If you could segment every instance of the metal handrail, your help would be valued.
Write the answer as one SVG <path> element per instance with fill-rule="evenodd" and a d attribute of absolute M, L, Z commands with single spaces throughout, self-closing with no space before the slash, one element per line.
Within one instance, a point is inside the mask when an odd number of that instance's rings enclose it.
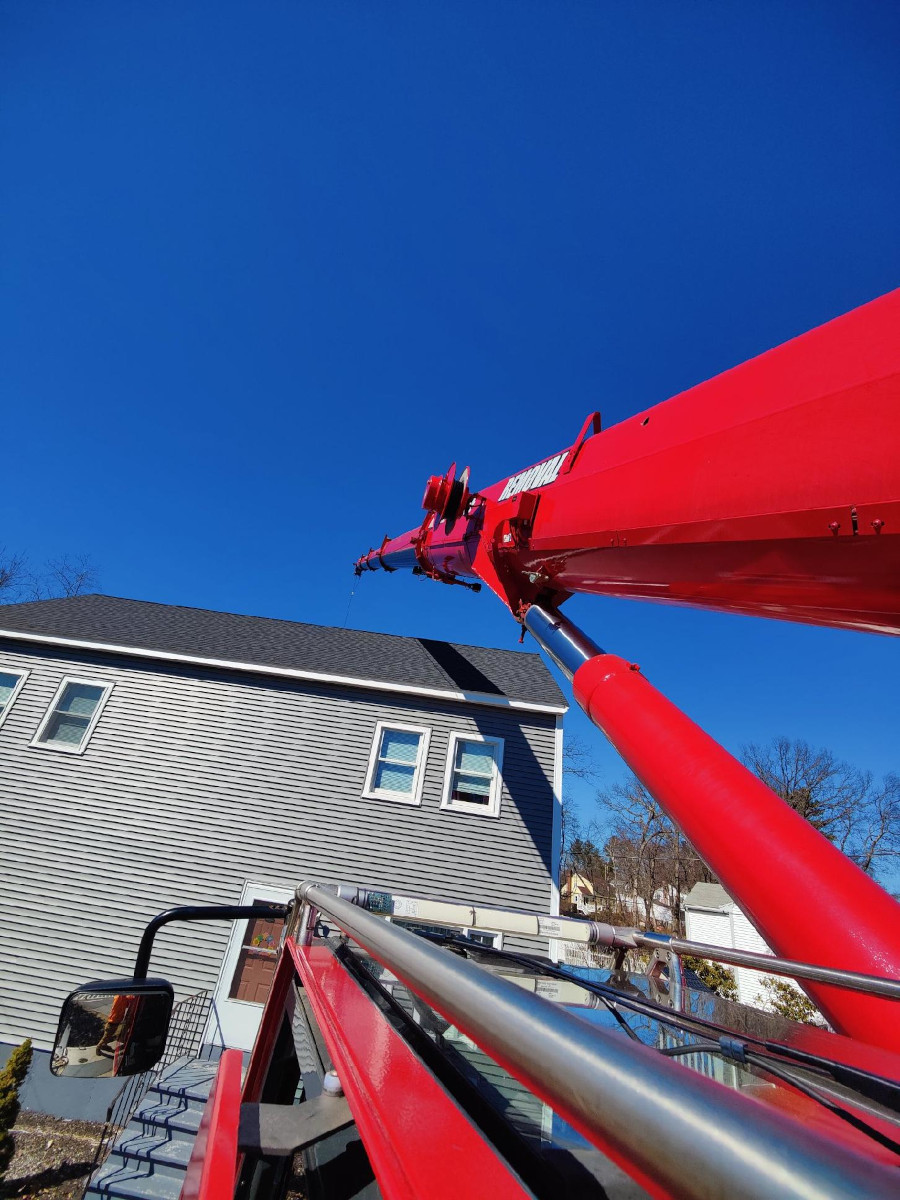
<path fill-rule="evenodd" d="M 603 1151 L 629 1166 L 638 1178 L 650 1178 L 674 1194 L 698 1200 L 715 1200 L 725 1195 L 737 1200 L 797 1200 L 801 1197 L 882 1198 L 896 1186 L 896 1172 L 799 1125 L 789 1117 L 766 1108 L 661 1057 L 654 1050 L 588 1024 L 565 1009 L 385 921 L 310 881 L 297 888 L 297 899 L 326 915 L 406 984 Z"/>
<path fill-rule="evenodd" d="M 533 911 L 396 894 L 344 884 L 339 886 L 338 894 L 372 911 L 398 916 L 404 920 L 438 924 L 461 928 L 473 927 L 579 943 L 588 946 L 622 950 L 641 949 L 659 949 L 804 980 L 813 981 L 900 1001 L 900 980 L 849 971 L 839 968 L 786 959 L 778 956 L 722 947 L 587 919 L 543 914 Z"/>
<path fill-rule="evenodd" d="M 858 991 L 900 1001 L 900 981 L 829 967 L 788 960 L 776 956 L 700 943 L 641 931 L 631 931 L 638 947 L 651 949 L 663 948 L 679 955 L 686 955 L 754 969 L 779 975 L 829 984 L 846 989 Z"/>

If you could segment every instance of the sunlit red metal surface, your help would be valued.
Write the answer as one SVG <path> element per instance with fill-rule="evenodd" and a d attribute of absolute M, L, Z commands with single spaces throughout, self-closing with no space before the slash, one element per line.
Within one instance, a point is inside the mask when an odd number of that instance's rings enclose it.
<path fill-rule="evenodd" d="M 259 1102 L 270 1065 L 276 1042 L 288 988 L 295 976 L 294 965 L 289 955 L 283 954 L 278 959 L 274 978 L 267 997 L 263 1014 L 254 1044 L 243 1085 L 242 1103 Z"/>
<path fill-rule="evenodd" d="M 574 592 L 627 596 L 884 633 L 900 633 L 900 289 L 600 433 L 590 417 L 572 447 L 477 493 L 461 517 L 431 511 L 420 526 L 360 558 L 357 569 L 411 568 L 445 581 L 481 578 L 521 620 L 531 603 L 557 609 Z M 621 659 L 603 653 L 576 671 L 575 696 L 702 854 L 779 955 L 900 978 L 900 907 Z M 900 1048 L 900 1025 L 889 1002 L 810 986 L 810 992 L 842 1031 L 881 1046 Z M 449 487 L 430 484 L 427 497 L 449 497 Z"/>
<path fill-rule="evenodd" d="M 242 1056 L 239 1050 L 230 1049 L 223 1052 L 193 1148 L 179 1200 L 229 1200 L 233 1195 L 236 1183 L 238 1133 L 240 1113 Z"/>
<path fill-rule="evenodd" d="M 485 1196 L 495 1200 L 524 1200 L 528 1193 L 443 1088 L 327 948 L 299 946 L 289 938 L 285 947 L 300 973 L 385 1200 L 457 1200 L 461 1197 Z"/>
<path fill-rule="evenodd" d="M 427 572 L 485 580 L 513 608 L 538 597 L 558 602 L 574 591 L 625 596 L 890 633 L 900 631 L 900 289 L 585 440 L 574 457 L 562 451 L 562 466 L 549 483 L 526 471 L 516 477 L 526 486 L 509 495 L 509 479 L 482 489 L 467 519 L 428 522 L 361 558 L 361 566 L 417 566 Z M 433 485 L 427 494 L 440 497 L 449 489 Z"/>

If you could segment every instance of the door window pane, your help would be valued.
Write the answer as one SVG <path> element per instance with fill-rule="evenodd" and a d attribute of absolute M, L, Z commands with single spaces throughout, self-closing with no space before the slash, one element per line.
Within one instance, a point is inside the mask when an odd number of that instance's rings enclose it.
<path fill-rule="evenodd" d="M 285 920 L 257 918 L 248 922 L 236 968 L 229 991 L 229 998 L 247 1002 L 261 1004 L 265 1002 L 273 979 Z"/>

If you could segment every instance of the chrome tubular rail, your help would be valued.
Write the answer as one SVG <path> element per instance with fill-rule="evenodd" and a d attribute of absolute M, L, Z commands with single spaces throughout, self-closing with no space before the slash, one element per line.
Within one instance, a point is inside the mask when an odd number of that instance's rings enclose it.
<path fill-rule="evenodd" d="M 693 1200 L 794 1200 L 814 1196 L 860 1200 L 893 1194 L 897 1171 L 835 1145 L 831 1140 L 802 1128 L 789 1117 L 746 1098 L 657 1054 L 654 1050 L 588 1024 L 575 1015 L 371 913 L 314 882 L 300 884 L 296 897 L 341 928 L 415 992 L 603 1151 L 627 1162 L 636 1174 L 653 1179 L 666 1192 Z"/>
<path fill-rule="evenodd" d="M 635 944 L 642 948 L 662 948 L 678 955 L 687 955 L 803 980 L 815 981 L 900 1001 L 900 981 L 835 968 L 804 963 L 764 954 L 727 948 L 660 935 L 632 931 Z"/>
<path fill-rule="evenodd" d="M 803 980 L 809 980 L 900 1001 L 900 981 L 748 951 L 717 946 L 587 919 L 552 915 L 480 904 L 449 901 L 383 892 L 342 884 L 337 894 L 370 911 L 409 921 L 568 941 L 591 947 L 615 950 L 658 949 Z"/>

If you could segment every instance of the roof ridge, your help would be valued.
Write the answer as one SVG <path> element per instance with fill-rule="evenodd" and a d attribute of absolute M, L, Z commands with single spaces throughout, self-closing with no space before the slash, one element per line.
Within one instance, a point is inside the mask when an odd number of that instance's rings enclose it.
<path fill-rule="evenodd" d="M 341 633 L 360 633 L 368 635 L 401 640 L 438 641 L 467 650 L 489 650 L 493 653 L 509 654 L 518 657 L 527 656 L 541 660 L 540 652 L 487 646 L 471 643 L 457 643 L 444 638 L 430 638 L 415 634 L 398 634 L 375 630 L 353 629 L 281 617 L 266 616 L 252 613 L 238 613 L 227 610 L 213 609 L 197 605 L 183 605 L 114 595 L 110 593 L 92 592 L 73 596 L 57 597 L 0 605 L 0 610 L 4 608 L 19 609 L 39 604 L 67 602 L 85 599 L 108 599 L 124 603 L 191 612 L 211 614 L 215 616 L 273 622 L 282 625 L 298 626 Z M 2 611 L 0 611 L 0 630 L 2 628 Z"/>

